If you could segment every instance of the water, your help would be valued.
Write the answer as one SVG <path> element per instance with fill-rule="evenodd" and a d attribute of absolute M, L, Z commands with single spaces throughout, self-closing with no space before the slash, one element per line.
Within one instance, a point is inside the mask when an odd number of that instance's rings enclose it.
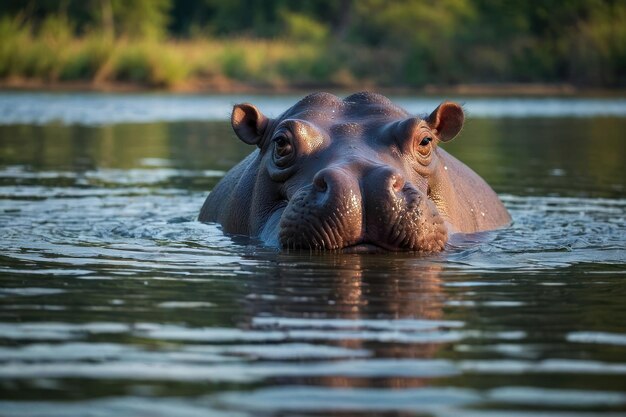
<path fill-rule="evenodd" d="M 53 122 L 72 124 L 98 125 L 116 123 L 193 120 L 198 121 L 228 119 L 232 104 L 244 102 L 253 102 L 269 116 L 277 116 L 300 99 L 303 95 L 281 96 L 253 95 L 219 95 L 141 94 L 63 93 L 14 93 L 2 92 L 0 99 L 0 124 L 45 124 Z M 504 98 L 448 97 L 394 97 L 393 101 L 410 112 L 417 114 L 431 111 L 444 99 L 455 100 L 463 104 L 472 117 L 506 118 L 529 118 L 577 117 L 590 118 L 602 116 L 626 117 L 626 98 Z"/>
<path fill-rule="evenodd" d="M 228 105 L 242 100 L 271 104 L 269 113 L 277 114 L 294 100 L 289 97 L 126 95 L 65 95 L 0 93 L 0 378 L 0 415 L 5 416 L 264 416 L 309 415 L 560 416 L 623 415 L 626 410 L 626 149 L 624 100 L 556 99 L 466 99 L 466 108 L 471 116 L 460 138 L 445 147 L 482 175 L 502 197 L 515 222 L 509 229 L 453 238 L 446 252 L 435 255 L 318 255 L 280 253 L 248 239 L 223 235 L 217 226 L 194 221 L 207 193 L 228 169 L 251 150 L 234 139 L 227 123 L 214 115 L 228 115 Z M 425 113 L 437 99 L 403 99 L 404 106 Z M 200 121 L 199 108 L 205 105 L 206 120 Z"/>

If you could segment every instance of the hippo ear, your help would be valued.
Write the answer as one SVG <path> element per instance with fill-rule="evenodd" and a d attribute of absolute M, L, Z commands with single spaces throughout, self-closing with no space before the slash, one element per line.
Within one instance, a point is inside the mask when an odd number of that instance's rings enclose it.
<path fill-rule="evenodd" d="M 260 142 L 268 125 L 268 118 L 261 113 L 254 105 L 247 103 L 234 105 L 231 117 L 231 123 L 234 130 L 238 137 L 244 142 L 251 145 L 256 145 L 261 146 Z"/>
<path fill-rule="evenodd" d="M 428 116 L 427 121 L 431 128 L 436 130 L 438 138 L 442 141 L 446 142 L 454 138 L 460 131 L 464 122 L 464 115 L 462 107 L 456 103 L 452 102 L 443 102 Z"/>

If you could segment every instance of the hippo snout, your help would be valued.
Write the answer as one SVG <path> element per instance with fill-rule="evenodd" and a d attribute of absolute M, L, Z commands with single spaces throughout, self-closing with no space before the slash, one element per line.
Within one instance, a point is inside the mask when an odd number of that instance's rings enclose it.
<path fill-rule="evenodd" d="M 333 169 L 327 168 L 317 173 L 314 177 L 313 183 L 301 189 L 291 198 L 281 218 L 279 238 L 282 248 L 305 249 L 335 250 L 356 244 L 361 240 L 363 232 L 363 204 L 358 181 L 340 169 Z"/>
<path fill-rule="evenodd" d="M 358 251 L 386 250 L 391 251 L 437 251 L 442 249 L 447 239 L 447 232 L 443 221 L 436 208 L 425 195 L 405 179 L 401 172 L 390 167 L 376 167 L 360 177 L 349 170 L 341 167 L 324 168 L 314 176 L 312 184 L 299 190 L 290 201 L 281 218 L 279 240 L 283 248 L 298 249 Z"/>

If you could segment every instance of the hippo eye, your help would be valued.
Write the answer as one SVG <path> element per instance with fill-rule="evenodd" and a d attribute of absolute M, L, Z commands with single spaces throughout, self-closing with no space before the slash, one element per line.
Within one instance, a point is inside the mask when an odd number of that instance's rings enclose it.
<path fill-rule="evenodd" d="M 275 151 L 277 155 L 277 156 L 281 157 L 289 155 L 292 151 L 292 147 L 289 141 L 286 137 L 282 136 L 278 137 L 274 141 L 276 145 Z"/>
<path fill-rule="evenodd" d="M 273 139 L 274 145 L 274 149 L 273 158 L 274 162 L 277 166 L 282 167 L 286 166 L 291 160 L 294 153 L 294 148 L 290 140 L 287 136 L 283 135 L 279 135 Z"/>
<path fill-rule="evenodd" d="M 429 156 L 431 152 L 431 148 L 432 137 L 428 136 L 424 137 L 415 141 L 419 140 L 418 144 L 415 147 L 415 149 L 420 156 L 425 158 Z"/>

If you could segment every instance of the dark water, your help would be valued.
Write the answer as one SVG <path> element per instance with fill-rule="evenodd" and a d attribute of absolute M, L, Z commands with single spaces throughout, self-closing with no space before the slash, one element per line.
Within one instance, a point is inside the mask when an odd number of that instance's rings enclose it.
<path fill-rule="evenodd" d="M 228 115 L 227 104 L 240 98 L 141 96 L 79 96 L 80 106 L 63 108 L 74 96 L 0 94 L 0 262 L 0 416 L 307 416 L 311 415 L 560 416 L 624 415 L 626 408 L 626 116 L 624 100 L 586 103 L 597 111 L 577 114 L 568 111 L 587 102 L 553 99 L 541 101 L 466 100 L 471 118 L 459 139 L 445 147 L 481 174 L 499 193 L 515 219 L 512 227 L 486 234 L 453 238 L 445 253 L 427 256 L 282 254 L 244 239 L 224 236 L 217 227 L 194 221 L 205 197 L 226 170 L 251 150 L 236 141 L 224 121 L 188 121 L 206 102 L 216 105 L 206 113 Z M 141 123 L 127 123 L 128 101 L 137 100 Z M 182 106 L 177 117 L 161 117 L 165 99 Z M 290 98 L 260 98 L 277 107 L 289 105 Z M 100 111 L 75 114 L 100 100 L 107 101 Z M 405 99 L 408 108 L 431 102 Z M 44 116 L 57 113 L 73 115 L 76 119 Z"/>

